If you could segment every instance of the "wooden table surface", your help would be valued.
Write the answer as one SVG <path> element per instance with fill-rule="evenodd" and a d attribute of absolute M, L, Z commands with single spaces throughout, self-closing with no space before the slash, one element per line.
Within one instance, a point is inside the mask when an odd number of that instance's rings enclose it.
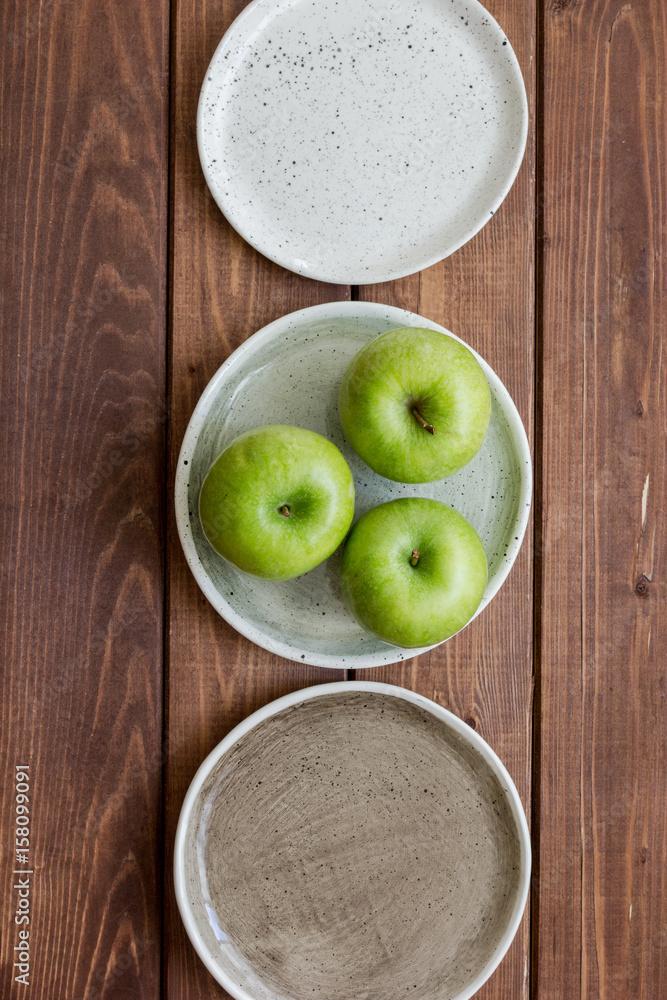
<path fill-rule="evenodd" d="M 510 389 L 533 444 L 536 479 L 533 518 L 517 564 L 499 596 L 462 634 L 430 654 L 362 675 L 419 690 L 467 720 L 498 752 L 514 778 L 532 824 L 534 871 L 531 903 L 510 953 L 478 996 L 484 1000 L 663 1000 L 667 995 L 667 721 L 667 615 L 665 514 L 667 463 L 667 151 L 667 2 L 661 0 L 491 0 L 486 4 L 511 38 L 523 70 L 532 110 L 526 161 L 506 202 L 482 232 L 446 261 L 393 284 L 353 288 L 321 284 L 291 274 L 258 255 L 231 230 L 206 190 L 195 149 L 195 107 L 206 65 L 242 0 L 6 0 L 0 10 L 0 310 L 2 329 L 0 460 L 2 507 L 0 766 L 0 998 L 40 1000 L 200 1000 L 224 996 L 190 947 L 175 908 L 170 871 L 175 824 L 186 788 L 203 756 L 244 716 L 285 692 L 342 675 L 277 658 L 242 638 L 211 609 L 188 571 L 176 534 L 172 498 L 174 466 L 185 427 L 199 395 L 222 361 L 255 330 L 284 313 L 320 302 L 359 297 L 412 309 L 456 332 L 485 357 Z M 17 764 L 29 767 L 30 986 L 15 982 L 18 938 L 15 840 Z"/>

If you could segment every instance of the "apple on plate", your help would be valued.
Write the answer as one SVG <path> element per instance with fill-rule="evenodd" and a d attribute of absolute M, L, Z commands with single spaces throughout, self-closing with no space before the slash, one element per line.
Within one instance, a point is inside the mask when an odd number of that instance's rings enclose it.
<path fill-rule="evenodd" d="M 342 557 L 341 578 L 342 592 L 349 609 L 360 624 L 381 640 L 398 647 L 417 648 L 439 644 L 462 629 L 475 613 L 482 599 L 487 581 L 487 562 L 483 544 L 473 527 L 459 512 L 439 501 L 420 498 L 403 498 L 391 501 L 369 511 L 358 520 L 347 539 Z"/>
<path fill-rule="evenodd" d="M 217 552 L 246 573 L 274 581 L 288 580 L 307 572 L 328 558 L 343 540 L 353 520 L 355 495 L 351 471 L 341 452 L 326 438 L 310 430 L 284 425 L 267 425 L 244 433 L 225 448 L 208 472 L 200 492 L 199 513 L 205 536 Z"/>
<path fill-rule="evenodd" d="M 491 407 L 489 387 L 480 364 L 468 348 L 453 337 L 429 329 L 403 328 L 383 333 L 357 353 L 345 373 L 339 395 L 339 412 L 345 434 L 357 454 L 377 473 L 391 480 L 408 483 L 430 482 L 450 476 L 469 462 L 480 448 L 488 428 Z"/>

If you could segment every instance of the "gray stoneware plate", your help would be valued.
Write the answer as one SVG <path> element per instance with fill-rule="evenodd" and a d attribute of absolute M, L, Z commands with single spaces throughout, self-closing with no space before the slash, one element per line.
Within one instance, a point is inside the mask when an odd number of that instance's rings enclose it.
<path fill-rule="evenodd" d="M 193 414 L 183 442 L 176 475 L 175 500 L 179 534 L 190 568 L 209 601 L 234 628 L 262 647 L 287 658 L 325 667 L 359 669 L 410 658 L 425 650 L 402 650 L 385 644 L 364 631 L 352 618 L 344 603 L 338 582 L 340 551 L 307 575 L 282 583 L 263 581 L 243 574 L 214 551 L 203 534 L 198 515 L 198 494 L 208 469 L 223 448 L 244 431 L 269 423 L 293 424 L 324 434 L 341 449 L 352 469 L 356 491 L 355 519 L 376 505 L 401 496 L 427 496 L 451 504 L 472 522 L 484 544 L 489 565 L 488 583 L 478 614 L 492 599 L 508 575 L 519 550 L 529 517 L 532 485 L 531 457 L 525 430 L 512 400 L 499 378 L 477 354 L 491 388 L 492 408 L 490 427 L 480 451 L 468 465 L 447 480 L 421 485 L 394 483 L 372 472 L 346 442 L 338 416 L 338 393 L 343 374 L 355 353 L 380 333 L 399 327 L 426 327 L 448 334 L 442 327 L 413 313 L 373 303 L 333 302 L 286 315 L 255 334 L 227 359 L 206 388 Z"/>
<path fill-rule="evenodd" d="M 175 890 L 183 921 L 196 950 L 215 979 L 237 1000 L 379 1000 L 406 995 L 416 1000 L 468 1000 L 501 962 L 520 924 L 529 887 L 531 853 L 528 828 L 518 793 L 508 774 L 489 746 L 463 722 L 436 704 L 405 689 L 369 682 L 340 682 L 297 691 L 262 708 L 235 728 L 203 762 L 185 798 L 177 831 L 175 849 Z"/>
<path fill-rule="evenodd" d="M 462 246 L 489 221 L 508 193 L 522 161 L 528 129 L 528 106 L 520 67 L 504 32 L 478 0 L 253 0 L 232 24 L 214 55 L 203 82 L 197 124 L 200 159 L 210 192 L 229 221 L 252 246 L 284 267 L 309 277 L 340 284 L 366 284 L 394 279 L 429 266 Z"/>

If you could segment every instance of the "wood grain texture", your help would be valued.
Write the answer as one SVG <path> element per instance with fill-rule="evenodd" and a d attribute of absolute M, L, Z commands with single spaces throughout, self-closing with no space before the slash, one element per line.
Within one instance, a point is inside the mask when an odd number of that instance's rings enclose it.
<path fill-rule="evenodd" d="M 258 254 L 231 229 L 207 190 L 197 155 L 195 121 L 198 96 L 207 65 L 224 31 L 247 3 L 242 0 L 175 0 L 172 34 L 172 177 L 173 255 L 171 356 L 170 491 L 181 441 L 194 406 L 210 378 L 230 353 L 263 325 L 290 311 L 323 302 L 349 297 L 349 288 L 317 283 L 291 274 Z M 171 513 L 169 529 L 169 652 L 168 665 L 167 870 L 171 872 L 171 847 L 180 808 L 188 785 L 203 758 L 233 726 L 262 705 L 294 689 L 321 682 L 344 679 L 345 673 L 312 668 L 273 656 L 239 635 L 217 615 L 197 587 L 181 551 Z M 165 942 L 165 996 L 178 1000 L 226 995 L 203 967 L 186 937 L 178 914 L 170 883 L 165 904 L 168 912 Z"/>
<path fill-rule="evenodd" d="M 0 452 L 3 551 L 0 590 L 2 661 L 0 712 L 1 997 L 52 1000 L 156 998 L 160 982 L 160 801 L 163 602 L 161 557 L 164 442 L 168 2 L 156 0 L 136 5 L 117 0 L 25 4 L 8 0 L 0 8 L 0 266 L 2 340 Z M 15 911 L 14 766 L 30 764 L 31 964 L 29 987 L 14 982 Z"/>
<path fill-rule="evenodd" d="M 97 0 L 7 0 L 0 8 L 0 448 L 2 560 L 0 567 L 0 873 L 4 896 L 0 917 L 0 997 L 15 1000 L 26 988 L 14 983 L 14 764 L 31 765 L 31 996 L 33 1000 L 204 999 L 225 995 L 200 964 L 181 927 L 171 888 L 171 846 L 183 794 L 199 763 L 220 737 L 254 709 L 291 689 L 343 676 L 272 657 L 228 628 L 200 594 L 181 553 L 172 513 L 173 472 L 185 426 L 203 387 L 229 353 L 262 325 L 293 309 L 349 295 L 349 290 L 293 276 L 258 255 L 228 226 L 206 190 L 197 157 L 194 122 L 199 86 L 218 39 L 247 0 L 172 0 Z M 531 140 L 523 169 L 506 202 L 483 231 L 450 259 L 404 281 L 354 290 L 361 297 L 409 308 L 447 326 L 477 349 L 503 378 L 531 435 L 537 383 L 536 694 L 533 707 L 533 591 L 531 529 L 508 582 L 489 608 L 463 633 L 429 656 L 357 676 L 402 684 L 433 698 L 476 726 L 505 761 L 528 808 L 531 798 L 531 724 L 535 708 L 533 941 L 531 977 L 527 918 L 506 960 L 479 995 L 480 999 L 659 1000 L 667 994 L 667 726 L 664 514 L 667 497 L 666 309 L 667 7 L 616 0 L 491 0 L 486 5 L 512 39 L 534 104 L 536 54 L 539 62 L 538 155 Z M 171 256 L 167 289 L 168 39 L 171 15 Z M 166 885 L 162 893 L 161 768 L 166 759 Z M 170 470 L 164 469 L 168 385 Z M 163 546 L 168 548 L 166 637 Z M 160 974 L 162 904 L 167 912 Z M 536 384 L 534 303 L 538 305 Z M 168 644 L 163 703 L 163 639 Z M 532 274 L 537 235 L 537 298 Z"/>
<path fill-rule="evenodd" d="M 534 143 L 531 135 L 525 161 L 515 185 L 497 214 L 471 242 L 442 263 L 401 281 L 359 289 L 361 299 L 384 302 L 420 313 L 456 333 L 481 354 L 501 377 L 516 403 L 532 441 L 534 401 Z M 498 753 L 513 777 L 528 813 L 530 813 L 533 672 L 532 529 L 530 525 L 522 550 L 507 582 L 487 610 L 458 636 L 431 653 L 401 665 L 359 672 L 355 676 L 403 685 L 428 696 L 470 722 Z M 501 0 L 485 4 L 512 41 L 524 74 L 530 103 L 534 107 L 535 3 L 520 5 Z M 507 958 L 478 995 L 481 1000 L 528 997 L 530 983 L 529 966 L 529 917 L 528 913 Z"/>
<path fill-rule="evenodd" d="M 664 5 L 609 2 L 544 4 L 543 45 L 541 332 L 543 347 L 543 420 L 541 630 L 538 677 L 541 712 L 536 765 L 541 773 L 535 799 L 540 828 L 535 939 L 535 996 L 545 1000 L 563 996 L 593 1000 L 654 1000 L 667 994 L 665 909 L 667 784 L 665 520 L 667 404 L 663 352 L 667 326 L 666 193 L 667 122 L 666 118 L 667 12 Z"/>

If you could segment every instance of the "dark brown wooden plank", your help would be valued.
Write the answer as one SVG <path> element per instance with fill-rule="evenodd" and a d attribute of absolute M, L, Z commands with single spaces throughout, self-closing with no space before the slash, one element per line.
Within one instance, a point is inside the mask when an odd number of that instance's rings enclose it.
<path fill-rule="evenodd" d="M 171 364 L 170 484 L 184 431 L 197 399 L 222 361 L 252 333 L 279 316 L 302 307 L 348 297 L 349 288 L 317 283 L 291 274 L 257 254 L 229 226 L 206 189 L 197 154 L 195 124 L 198 95 L 207 65 L 223 32 L 247 3 L 242 0 L 222 4 L 209 0 L 176 0 L 173 27 L 172 87 L 173 93 L 173 286 Z M 345 673 L 312 668 L 273 656 L 243 638 L 221 619 L 199 591 L 182 554 L 170 505 L 168 714 L 167 869 L 171 873 L 171 847 L 182 800 L 189 783 L 202 759 L 231 728 L 260 706 L 296 688 L 320 682 L 344 679 Z M 200 961 L 185 936 L 170 885 L 167 908 L 165 996 L 178 1000 L 224 995 Z"/>
<path fill-rule="evenodd" d="M 667 786 L 665 520 L 667 402 L 663 353 L 667 325 L 665 248 L 667 125 L 666 121 L 667 13 L 664 4 L 548 3 L 544 6 L 542 240 L 543 425 L 541 635 L 539 681 L 541 720 L 537 750 L 541 776 L 536 798 L 540 829 L 534 994 L 541 1000 L 564 997 L 611 1000 L 665 997 L 665 910 Z"/>
<path fill-rule="evenodd" d="M 481 233 L 449 259 L 419 274 L 394 283 L 360 288 L 360 298 L 396 305 L 420 313 L 453 331 L 483 355 L 502 379 L 515 400 L 527 430 L 532 439 L 534 399 L 534 142 L 531 136 L 524 166 L 507 200 Z M 488 609 L 462 633 L 437 650 L 399 666 L 360 672 L 355 676 L 403 685 L 432 698 L 471 723 L 499 754 L 516 783 L 526 809 L 530 812 L 532 713 L 532 530 L 530 526 L 522 550 L 508 581 Z M 505 30 L 520 60 L 532 108 L 534 101 L 534 52 L 536 11 L 534 3 L 518 5 L 505 0 L 485 4 Z M 478 994 L 481 1000 L 529 996 L 529 917 L 528 913 L 511 951 L 487 985 Z"/>
<path fill-rule="evenodd" d="M 2 654 L 0 826 L 1 841 L 0 996 L 47 1000 L 158 996 L 160 985 L 160 800 L 163 614 L 161 540 L 164 467 L 165 309 L 167 210 L 167 72 L 169 3 L 163 0 L 129 4 L 121 0 L 27 3 L 8 0 L 0 8 L 0 270 L 2 341 L 0 439 L 3 556 L 0 583 Z M 30 765 L 30 865 L 30 918 L 30 988 L 13 981 L 18 893 L 14 885 L 14 765 Z"/>

